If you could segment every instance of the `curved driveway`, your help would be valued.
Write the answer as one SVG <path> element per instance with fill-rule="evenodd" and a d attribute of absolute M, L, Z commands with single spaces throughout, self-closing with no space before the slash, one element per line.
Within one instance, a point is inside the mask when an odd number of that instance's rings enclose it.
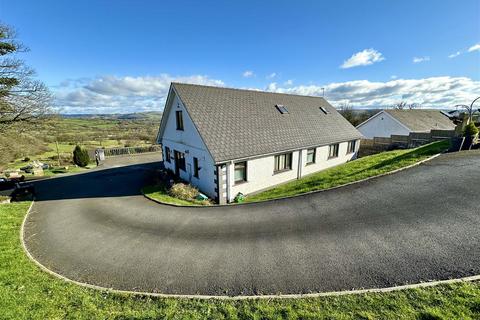
<path fill-rule="evenodd" d="M 145 199 L 139 193 L 139 189 L 159 163 L 146 163 L 157 158 L 148 155 L 135 158 L 142 163 L 47 180 L 38 183 L 39 198 L 25 224 L 25 243 L 32 255 L 48 268 L 73 280 L 119 289 L 179 294 L 234 295 L 302 293 L 383 287 L 432 280 L 440 280 L 480 274 L 480 152 L 443 155 L 417 167 L 388 176 L 334 190 L 271 202 L 228 207 L 190 208 L 164 206 Z"/>

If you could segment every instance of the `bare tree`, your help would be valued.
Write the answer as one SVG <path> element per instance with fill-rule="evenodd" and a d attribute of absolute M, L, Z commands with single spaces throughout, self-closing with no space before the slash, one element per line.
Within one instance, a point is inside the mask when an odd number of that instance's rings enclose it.
<path fill-rule="evenodd" d="M 353 110 L 352 106 L 347 103 L 343 103 L 340 107 L 339 112 L 342 116 L 352 124 L 355 125 L 356 119 L 355 114 Z"/>
<path fill-rule="evenodd" d="M 400 110 L 410 109 L 409 110 L 415 109 L 419 106 L 415 103 L 408 104 L 406 101 L 400 101 L 400 102 L 394 105 L 393 104 L 393 109 Z"/>
<path fill-rule="evenodd" d="M 51 95 L 46 86 L 40 81 L 34 78 L 35 74 L 34 70 L 25 65 L 24 61 L 16 57 L 16 53 L 29 51 L 22 44 L 16 41 L 16 33 L 11 27 L 0 23 L 0 131 L 4 131 L 9 128 L 17 124 L 24 123 L 31 123 L 42 119 L 50 113 Z"/>

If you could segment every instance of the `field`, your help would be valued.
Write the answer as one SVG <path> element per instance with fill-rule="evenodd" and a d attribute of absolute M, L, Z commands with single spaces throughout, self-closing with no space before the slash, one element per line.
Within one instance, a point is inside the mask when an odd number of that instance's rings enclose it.
<path fill-rule="evenodd" d="M 73 170 L 72 155 L 74 147 L 78 144 L 88 149 L 116 147 L 137 146 L 151 145 L 155 140 L 160 121 L 161 114 L 155 113 L 149 113 L 127 116 L 95 116 L 73 117 L 57 117 L 22 133 L 14 132 L 8 132 L 0 137 L 0 169 L 17 169 L 26 165 L 31 161 L 36 160 L 58 167 L 69 166 L 68 172 Z M 58 162 L 57 144 L 60 158 Z"/>

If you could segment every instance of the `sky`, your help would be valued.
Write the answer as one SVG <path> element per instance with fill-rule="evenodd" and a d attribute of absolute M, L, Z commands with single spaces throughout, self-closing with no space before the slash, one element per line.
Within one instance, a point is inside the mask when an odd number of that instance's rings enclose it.
<path fill-rule="evenodd" d="M 50 1 L 0 0 L 0 21 L 14 27 L 18 33 L 18 39 L 31 49 L 20 57 L 37 71 L 37 77 L 48 85 L 55 97 L 54 105 L 61 113 L 128 113 L 163 109 L 170 82 L 174 81 L 298 94 L 325 96 L 335 107 L 347 104 L 356 108 L 388 107 L 403 100 L 427 108 L 450 108 L 457 104 L 467 104 L 480 95 L 480 0 L 412 1 L 408 0 L 264 1 L 152 1 L 142 0 Z"/>

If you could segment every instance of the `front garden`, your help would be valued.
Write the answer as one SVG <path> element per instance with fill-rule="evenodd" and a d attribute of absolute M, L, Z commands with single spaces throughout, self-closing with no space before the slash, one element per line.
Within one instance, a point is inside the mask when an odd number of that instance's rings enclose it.
<path fill-rule="evenodd" d="M 209 199 L 200 199 L 199 197 L 200 193 L 197 189 L 190 185 L 182 183 L 174 183 L 171 187 L 167 187 L 165 183 L 160 182 L 152 186 L 147 186 L 142 189 L 142 192 L 146 197 L 158 202 L 166 204 L 170 204 L 184 206 L 188 206 L 211 205 L 212 203 Z"/>
<path fill-rule="evenodd" d="M 298 180 L 292 181 L 257 194 L 246 197 L 246 202 L 254 202 L 280 198 L 302 194 L 309 192 L 327 189 L 338 186 L 387 173 L 412 165 L 428 158 L 436 154 L 444 152 L 450 148 L 451 144 L 450 140 L 435 142 L 413 149 L 409 149 L 388 151 L 358 159 L 339 166 L 310 175 Z"/>
<path fill-rule="evenodd" d="M 294 180 L 257 194 L 248 195 L 245 199 L 245 202 L 255 202 L 281 198 L 298 195 L 314 191 L 323 190 L 387 173 L 412 165 L 449 149 L 452 143 L 448 140 L 444 140 L 426 145 L 413 149 L 409 149 L 388 151 L 358 159 L 302 178 L 298 180 Z M 168 204 L 181 205 L 211 205 L 211 201 L 197 199 L 198 194 L 198 190 L 188 185 L 180 183 L 176 185 L 178 190 L 168 188 L 163 182 L 155 185 L 146 187 L 141 190 L 145 196 L 155 201 Z"/>

